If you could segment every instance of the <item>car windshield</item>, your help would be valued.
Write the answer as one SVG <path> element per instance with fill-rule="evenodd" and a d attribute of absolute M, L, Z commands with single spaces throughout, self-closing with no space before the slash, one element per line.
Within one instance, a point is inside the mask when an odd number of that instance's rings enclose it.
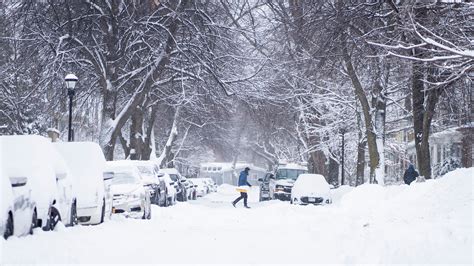
<path fill-rule="evenodd" d="M 145 175 L 152 176 L 153 174 L 153 172 L 151 168 L 146 166 L 137 166 L 138 169 L 140 173 Z"/>
<path fill-rule="evenodd" d="M 178 182 L 178 176 L 175 174 L 169 174 L 169 175 L 172 180 L 176 182 L 177 180 Z"/>
<path fill-rule="evenodd" d="M 116 172 L 114 173 L 113 184 L 130 184 L 137 183 L 138 181 L 134 175 L 132 173 L 128 172 Z"/>
<path fill-rule="evenodd" d="M 299 175 L 302 174 L 306 173 L 306 171 L 305 170 L 293 169 L 278 169 L 276 175 L 276 179 L 289 179 L 296 180 Z"/>

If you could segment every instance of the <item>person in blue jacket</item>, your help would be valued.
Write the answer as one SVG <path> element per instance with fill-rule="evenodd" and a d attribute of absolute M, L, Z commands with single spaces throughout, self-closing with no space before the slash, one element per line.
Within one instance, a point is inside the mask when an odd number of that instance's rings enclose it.
<path fill-rule="evenodd" d="M 242 198 L 244 201 L 244 207 L 246 208 L 250 208 L 247 204 L 247 200 L 248 198 L 246 186 L 251 187 L 251 185 L 247 180 L 247 179 L 250 169 L 251 168 L 247 167 L 240 173 L 238 184 L 239 188 L 237 189 L 240 193 L 240 197 L 239 197 L 235 200 L 232 203 L 235 208 L 236 206 L 236 205 Z"/>
<path fill-rule="evenodd" d="M 403 179 L 406 184 L 409 185 L 414 181 L 415 181 L 419 174 L 415 169 L 413 164 L 410 164 L 407 170 L 405 171 Z"/>

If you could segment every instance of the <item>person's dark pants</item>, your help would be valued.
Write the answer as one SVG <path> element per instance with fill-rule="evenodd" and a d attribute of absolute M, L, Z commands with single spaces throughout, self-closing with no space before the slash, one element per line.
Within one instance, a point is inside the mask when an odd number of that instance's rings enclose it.
<path fill-rule="evenodd" d="M 244 201 L 244 206 L 247 206 L 247 200 L 248 196 L 246 192 L 240 192 L 241 196 L 236 199 L 233 203 L 234 205 L 237 204 L 242 198 Z"/>

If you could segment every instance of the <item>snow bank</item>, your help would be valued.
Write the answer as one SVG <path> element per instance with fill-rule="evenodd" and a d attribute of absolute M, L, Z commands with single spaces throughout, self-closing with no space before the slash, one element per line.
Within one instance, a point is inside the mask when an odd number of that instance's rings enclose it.
<path fill-rule="evenodd" d="M 62 228 L 58 231 L 0 241 L 0 249 L 3 253 L 0 263 L 92 263 L 96 264 L 139 263 L 205 263 L 224 264 L 235 263 L 258 264 L 326 264 L 330 263 L 349 264 L 463 264 L 472 265 L 473 232 L 472 228 L 473 186 L 474 168 L 457 170 L 446 175 L 442 178 L 412 185 L 391 186 L 365 185 L 356 188 L 342 187 L 332 190 L 335 204 L 320 206 L 297 206 L 281 201 L 258 202 L 258 188 L 252 187 L 250 194 L 250 209 L 244 209 L 241 202 L 236 209 L 229 203 L 239 195 L 234 186 L 224 185 L 220 186 L 217 193 L 212 193 L 198 200 L 181 203 L 169 208 L 153 207 L 153 220 L 134 220 L 113 218 L 111 222 L 96 226 Z"/>

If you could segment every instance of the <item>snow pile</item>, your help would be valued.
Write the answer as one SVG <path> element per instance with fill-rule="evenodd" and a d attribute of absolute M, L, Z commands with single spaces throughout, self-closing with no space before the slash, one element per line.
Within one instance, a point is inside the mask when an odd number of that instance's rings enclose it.
<path fill-rule="evenodd" d="M 181 203 L 169 208 L 153 207 L 153 220 L 133 220 L 114 217 L 110 222 L 97 226 L 81 226 L 19 238 L 14 237 L 9 241 L 0 240 L 0 263 L 92 263 L 96 264 L 139 263 L 198 263 L 297 264 L 301 263 L 314 264 L 340 263 L 345 264 L 420 264 L 472 264 L 473 233 L 472 226 L 473 186 L 474 168 L 457 170 L 446 175 L 442 178 L 412 185 L 391 186 L 365 185 L 356 188 L 342 187 L 331 191 L 335 203 L 323 206 L 300 206 L 278 201 L 257 202 L 258 188 L 253 187 L 250 192 L 250 209 L 243 208 L 241 202 L 236 209 L 229 203 L 239 195 L 234 186 L 224 185 L 220 186 L 217 193 L 212 193 L 198 200 Z"/>

